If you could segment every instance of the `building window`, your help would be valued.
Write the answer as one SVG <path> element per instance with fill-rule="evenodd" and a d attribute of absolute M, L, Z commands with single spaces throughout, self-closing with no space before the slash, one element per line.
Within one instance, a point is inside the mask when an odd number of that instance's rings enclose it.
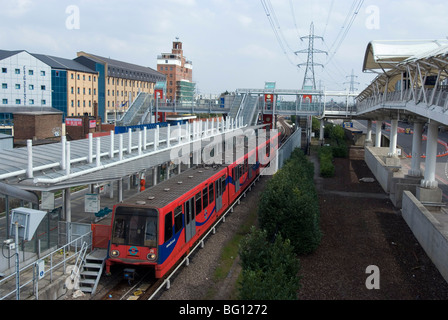
<path fill-rule="evenodd" d="M 19 84 L 15 84 L 15 89 L 20 89 L 21 87 L 21 85 Z"/>
<path fill-rule="evenodd" d="M 71 87 L 71 94 L 74 94 L 74 87 Z"/>
<path fill-rule="evenodd" d="M 16 105 L 20 105 L 21 103 L 21 99 L 16 99 Z"/>
<path fill-rule="evenodd" d="M 91 89 L 89 87 L 89 95 L 91 95 Z"/>
<path fill-rule="evenodd" d="M 71 73 L 71 79 L 74 79 L 74 73 Z M 73 114 L 72 113 L 72 115 L 73 115 Z"/>
<path fill-rule="evenodd" d="M 30 99 L 29 102 L 30 105 L 34 105 L 34 99 Z"/>
<path fill-rule="evenodd" d="M 40 72 L 41 76 L 45 76 L 46 74 L 46 72 L 44 71 L 42 71 Z"/>
<path fill-rule="evenodd" d="M 96 95 L 96 89 L 94 89 L 94 95 Z"/>
<path fill-rule="evenodd" d="M 78 73 L 77 78 L 77 80 L 80 80 L 80 75 Z"/>
<path fill-rule="evenodd" d="M 29 86 L 29 90 L 34 90 L 34 85 L 30 84 Z"/>
<path fill-rule="evenodd" d="M 7 68 L 2 68 L 2 73 L 7 73 Z"/>
<path fill-rule="evenodd" d="M 29 70 L 28 72 L 30 76 L 34 75 L 34 71 L 33 70 Z"/>
<path fill-rule="evenodd" d="M 15 74 L 20 74 L 20 69 L 15 69 Z"/>
<path fill-rule="evenodd" d="M 2 103 L 4 104 L 8 104 L 8 99 L 2 99 Z"/>
<path fill-rule="evenodd" d="M 91 76 L 89 74 L 88 80 L 91 81 Z"/>
<path fill-rule="evenodd" d="M 7 89 L 8 85 L 7 87 L 7 83 L 2 83 L 2 89 Z"/>
<path fill-rule="evenodd" d="M 46 86 L 45 85 L 41 85 L 41 90 L 44 91 L 46 90 Z"/>
<path fill-rule="evenodd" d="M 85 75 L 83 75 L 83 81 L 85 81 Z"/>
<path fill-rule="evenodd" d="M 46 100 L 41 100 L 41 104 L 44 105 L 46 105 Z"/>

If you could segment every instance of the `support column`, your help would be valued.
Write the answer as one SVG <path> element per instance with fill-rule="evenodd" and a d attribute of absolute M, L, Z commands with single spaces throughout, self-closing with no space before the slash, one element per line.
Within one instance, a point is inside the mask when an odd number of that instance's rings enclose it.
<path fill-rule="evenodd" d="M 422 142 L 422 132 L 423 124 L 420 122 L 415 122 L 414 125 L 413 131 L 412 154 L 411 168 L 408 173 L 409 176 L 416 177 L 420 177 L 422 174 L 421 168 Z"/>
<path fill-rule="evenodd" d="M 324 119 L 321 119 L 320 122 L 320 126 L 319 141 L 321 141 L 322 144 L 324 140 L 324 131 L 325 123 Z"/>
<path fill-rule="evenodd" d="M 425 188 L 434 189 L 438 187 L 438 183 L 436 180 L 435 175 L 437 155 L 438 126 L 438 122 L 431 121 L 428 125 L 428 132 L 426 154 L 425 167 L 425 171 L 424 180 L 422 180 L 421 186 Z"/>
<path fill-rule="evenodd" d="M 376 132 L 375 143 L 375 147 L 381 147 L 382 133 L 381 128 L 382 124 L 382 120 L 377 120 L 376 123 Z"/>
<path fill-rule="evenodd" d="M 117 189 L 119 190 L 117 190 L 118 196 L 118 201 L 120 204 L 123 200 L 123 178 L 120 178 L 118 181 Z"/>
<path fill-rule="evenodd" d="M 70 188 L 66 188 L 65 190 L 64 188 L 64 201 L 65 221 L 68 222 L 72 222 L 71 217 L 71 192 Z"/>
<path fill-rule="evenodd" d="M 398 124 L 398 120 L 396 119 L 392 119 L 394 120 L 391 120 L 390 139 L 390 146 L 389 150 L 388 157 L 397 157 L 397 148 Z"/>
<path fill-rule="evenodd" d="M 417 199 L 423 203 L 442 203 L 442 190 L 438 188 L 438 184 L 435 173 L 436 169 L 437 152 L 438 128 L 439 124 L 433 120 L 428 123 L 428 132 L 426 154 L 424 179 L 421 182 L 420 187 L 417 187 L 416 194 Z"/>
<path fill-rule="evenodd" d="M 368 120 L 367 125 L 366 141 L 365 142 L 366 146 L 372 146 L 372 120 Z"/>

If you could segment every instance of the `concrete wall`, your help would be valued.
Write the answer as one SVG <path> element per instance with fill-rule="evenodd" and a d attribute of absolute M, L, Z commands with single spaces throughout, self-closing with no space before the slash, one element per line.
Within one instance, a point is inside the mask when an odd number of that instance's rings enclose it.
<path fill-rule="evenodd" d="M 386 167 L 386 166 L 382 159 L 383 156 L 387 155 L 388 148 L 366 147 L 365 150 L 365 161 L 369 168 L 372 172 L 382 187 L 385 192 L 390 193 L 390 184 L 393 177 L 393 172 L 390 168 Z"/>
<path fill-rule="evenodd" d="M 434 217 L 433 213 L 429 212 L 417 199 L 410 191 L 404 191 L 403 198 L 403 203 L 402 216 L 427 254 L 431 259 L 446 281 L 448 281 L 448 232 L 444 230 L 443 225 Z M 442 215 L 445 213 L 437 213 Z"/>

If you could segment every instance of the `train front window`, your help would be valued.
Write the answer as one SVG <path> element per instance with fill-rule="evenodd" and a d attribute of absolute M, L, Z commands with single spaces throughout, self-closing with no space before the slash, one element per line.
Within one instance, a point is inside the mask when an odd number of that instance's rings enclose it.
<path fill-rule="evenodd" d="M 155 247 L 157 244 L 157 222 L 158 214 L 156 210 L 152 209 L 128 207 L 117 207 L 115 214 L 112 236 L 112 244 L 119 244 L 137 246 Z"/>

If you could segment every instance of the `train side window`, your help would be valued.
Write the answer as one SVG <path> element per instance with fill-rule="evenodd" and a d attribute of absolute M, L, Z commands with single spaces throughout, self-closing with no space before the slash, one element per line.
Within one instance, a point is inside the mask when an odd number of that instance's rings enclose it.
<path fill-rule="evenodd" d="M 196 201 L 196 215 L 198 215 L 202 210 L 202 205 L 201 192 L 200 192 L 198 193 L 197 193 L 195 197 Z"/>
<path fill-rule="evenodd" d="M 166 242 L 173 237 L 173 212 L 169 212 L 169 213 L 165 215 L 165 235 L 164 242 Z"/>
<path fill-rule="evenodd" d="M 213 187 L 214 185 L 212 182 L 209 186 L 209 203 L 212 203 L 214 200 L 214 191 Z"/>
<path fill-rule="evenodd" d="M 222 194 L 225 192 L 226 184 L 226 178 L 224 175 L 221 179 L 222 186 L 221 190 Z"/>
<path fill-rule="evenodd" d="M 175 233 L 177 233 L 181 230 L 183 225 L 182 222 L 182 206 L 178 206 L 175 210 L 174 214 L 175 226 Z"/>
<path fill-rule="evenodd" d="M 206 186 L 203 190 L 203 209 L 205 209 L 208 205 L 208 190 Z"/>

